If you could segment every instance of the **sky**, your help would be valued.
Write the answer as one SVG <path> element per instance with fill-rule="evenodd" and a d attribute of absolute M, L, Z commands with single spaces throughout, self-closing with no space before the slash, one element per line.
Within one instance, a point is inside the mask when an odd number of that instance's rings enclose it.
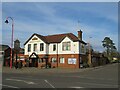
<path fill-rule="evenodd" d="M 14 22 L 14 40 L 19 39 L 21 43 L 21 47 L 24 47 L 24 44 L 26 41 L 32 34 L 36 33 L 46 36 L 44 35 L 49 35 L 67 33 L 72 33 L 76 35 L 77 37 L 77 32 L 80 28 L 83 32 L 83 41 L 88 42 L 90 42 L 92 46 L 95 51 L 104 51 L 104 49 L 102 45 L 102 42 L 105 37 L 110 37 L 113 41 L 115 44 L 117 48 L 118 46 L 118 3 L 116 2 L 3 2 L 2 5 L 2 44 L 6 44 L 10 46 L 11 36 L 11 32 L 12 20 L 9 19 L 10 23 L 9 24 L 5 24 L 4 22 L 8 16 L 13 18 Z M 77 22 L 79 21 L 80 23 Z"/>

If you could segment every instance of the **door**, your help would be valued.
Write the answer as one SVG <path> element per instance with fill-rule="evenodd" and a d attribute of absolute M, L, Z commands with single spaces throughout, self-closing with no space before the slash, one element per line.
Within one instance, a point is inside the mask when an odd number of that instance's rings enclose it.
<path fill-rule="evenodd" d="M 38 59 L 36 58 L 32 58 L 32 67 L 38 67 Z"/>

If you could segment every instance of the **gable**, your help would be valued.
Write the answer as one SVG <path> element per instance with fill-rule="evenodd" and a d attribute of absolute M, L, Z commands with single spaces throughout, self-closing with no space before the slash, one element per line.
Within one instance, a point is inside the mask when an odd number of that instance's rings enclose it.
<path fill-rule="evenodd" d="M 41 42 L 45 42 L 44 41 L 40 39 L 40 38 L 35 35 L 27 42 L 30 43 Z"/>
<path fill-rule="evenodd" d="M 73 42 L 70 38 L 66 36 L 61 42 L 70 42 L 68 41 Z"/>
<path fill-rule="evenodd" d="M 41 42 L 46 42 L 44 40 L 37 35 L 35 34 L 34 34 L 23 44 L 26 45 L 28 43 Z M 41 35 L 41 37 L 42 37 L 42 36 Z"/>
<path fill-rule="evenodd" d="M 36 53 L 32 53 L 29 58 L 38 58 L 38 55 Z"/>

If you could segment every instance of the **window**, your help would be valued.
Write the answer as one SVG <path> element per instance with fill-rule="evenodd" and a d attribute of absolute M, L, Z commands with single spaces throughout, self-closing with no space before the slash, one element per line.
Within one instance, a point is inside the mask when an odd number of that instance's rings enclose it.
<path fill-rule="evenodd" d="M 76 58 L 68 58 L 68 64 L 76 64 Z"/>
<path fill-rule="evenodd" d="M 83 64 L 83 61 L 81 56 L 80 59 L 80 64 Z"/>
<path fill-rule="evenodd" d="M 31 52 L 31 44 L 28 44 L 28 52 Z"/>
<path fill-rule="evenodd" d="M 85 48 L 84 44 L 81 44 L 81 53 L 85 53 Z"/>
<path fill-rule="evenodd" d="M 45 61 L 45 59 L 41 58 L 39 59 L 39 63 L 44 63 Z"/>
<path fill-rule="evenodd" d="M 57 62 L 56 59 L 57 58 L 51 58 L 51 62 L 53 63 Z"/>
<path fill-rule="evenodd" d="M 44 51 L 44 43 L 40 43 L 40 51 Z"/>
<path fill-rule="evenodd" d="M 53 47 L 53 51 L 56 51 L 56 45 L 54 43 Z"/>
<path fill-rule="evenodd" d="M 34 49 L 32 50 L 37 51 L 37 44 L 34 44 Z"/>
<path fill-rule="evenodd" d="M 63 57 L 61 58 L 60 59 L 60 63 L 65 63 L 65 59 Z"/>
<path fill-rule="evenodd" d="M 62 50 L 65 51 L 70 51 L 71 45 L 71 43 L 69 42 L 63 42 L 62 45 Z"/>

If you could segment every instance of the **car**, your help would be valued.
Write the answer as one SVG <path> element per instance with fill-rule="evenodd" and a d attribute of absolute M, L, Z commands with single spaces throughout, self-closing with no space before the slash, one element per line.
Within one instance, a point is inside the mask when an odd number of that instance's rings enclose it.
<path fill-rule="evenodd" d="M 120 60 L 112 60 L 112 63 L 120 63 Z"/>

